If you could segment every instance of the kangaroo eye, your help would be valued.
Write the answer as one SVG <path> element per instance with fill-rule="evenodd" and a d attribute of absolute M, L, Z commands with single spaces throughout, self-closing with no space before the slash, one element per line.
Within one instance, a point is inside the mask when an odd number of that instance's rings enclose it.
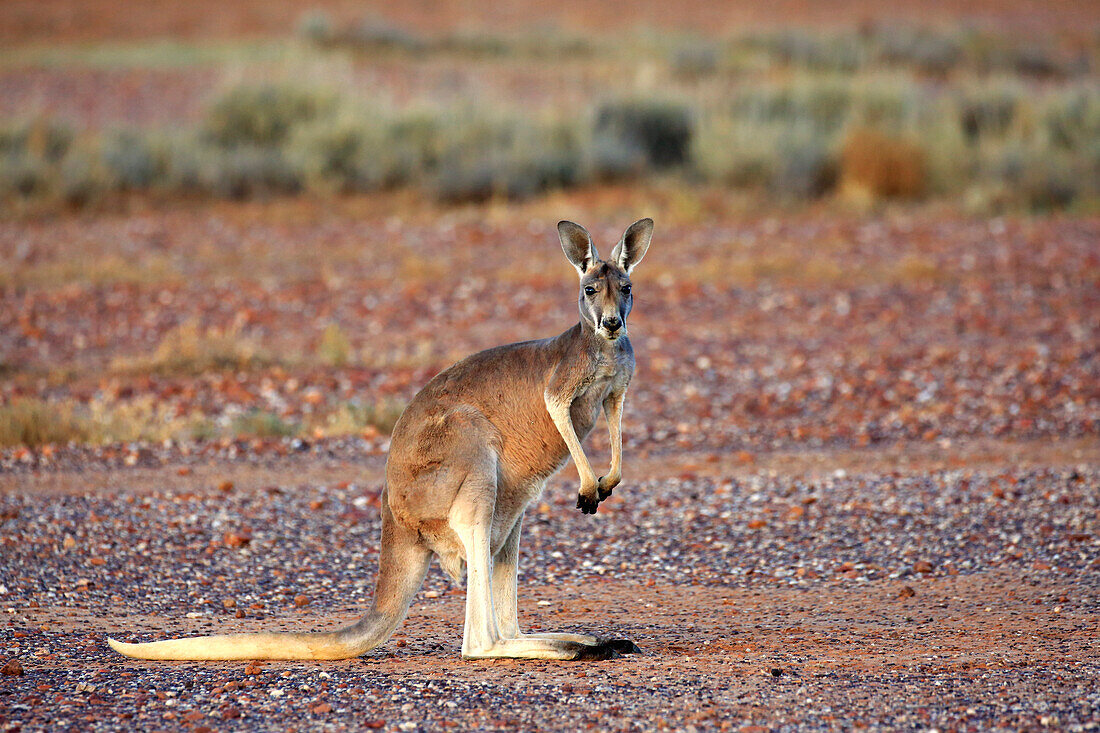
<path fill-rule="evenodd" d="M 586 286 L 584 289 L 585 294 L 588 295 L 592 295 L 596 292 L 595 288 L 594 288 L 590 286 Z"/>
<path fill-rule="evenodd" d="M 622 294 L 627 295 L 631 294 L 631 287 L 628 283 L 627 285 L 623 285 L 621 289 Z"/>

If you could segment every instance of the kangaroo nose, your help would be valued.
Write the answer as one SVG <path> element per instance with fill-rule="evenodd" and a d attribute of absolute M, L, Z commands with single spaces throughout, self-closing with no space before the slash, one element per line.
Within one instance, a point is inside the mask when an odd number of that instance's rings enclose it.
<path fill-rule="evenodd" d="M 602 322 L 602 324 L 608 331 L 613 333 L 621 327 L 622 321 L 617 317 L 605 317 Z"/>

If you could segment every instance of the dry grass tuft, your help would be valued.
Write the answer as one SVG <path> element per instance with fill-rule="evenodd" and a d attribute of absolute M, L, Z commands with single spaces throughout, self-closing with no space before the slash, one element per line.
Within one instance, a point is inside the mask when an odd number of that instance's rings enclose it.
<path fill-rule="evenodd" d="M 872 201 L 885 198 L 916 198 L 923 194 L 926 188 L 926 162 L 924 152 L 918 145 L 873 129 L 865 128 L 856 128 L 848 134 L 842 149 L 840 165 L 841 192 L 847 198 L 858 201 Z"/>
<path fill-rule="evenodd" d="M 69 403 L 51 403 L 40 399 L 18 398 L 0 408 L 0 446 L 37 446 L 47 444 L 64 444 L 72 441 L 81 442 L 87 441 L 92 435 L 91 426 L 86 418 L 79 416 L 73 405 Z"/>
<path fill-rule="evenodd" d="M 236 327 L 224 331 L 214 328 L 202 329 L 195 321 L 188 321 L 166 334 L 151 356 L 132 358 L 121 357 L 116 359 L 111 364 L 112 371 L 123 373 L 198 374 L 209 371 L 255 368 L 266 364 L 270 360 L 263 356 L 254 341 L 242 335 Z"/>
<path fill-rule="evenodd" d="M 311 426 L 312 433 L 319 437 L 357 434 L 370 435 L 381 433 L 390 435 L 406 404 L 396 399 L 388 399 L 373 404 L 345 403 L 323 418 L 315 421 Z"/>
<path fill-rule="evenodd" d="M 352 354 L 352 349 L 348 337 L 337 323 L 330 323 L 325 329 L 318 345 L 317 353 L 322 363 L 332 367 L 343 367 L 349 364 Z"/>

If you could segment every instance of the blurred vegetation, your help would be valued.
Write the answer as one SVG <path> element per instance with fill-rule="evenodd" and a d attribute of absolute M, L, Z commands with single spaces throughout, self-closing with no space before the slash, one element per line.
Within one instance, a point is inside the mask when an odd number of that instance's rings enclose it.
<path fill-rule="evenodd" d="M 20 397 L 0 406 L 0 448 L 20 446 L 32 447 L 73 443 L 98 445 L 119 443 L 252 438 L 322 437 L 357 435 L 370 438 L 391 433 L 404 408 L 404 402 L 392 399 L 370 404 L 346 402 L 322 409 L 303 419 L 294 419 L 269 410 L 253 409 L 223 420 L 212 420 L 198 411 L 181 415 L 153 395 L 143 395 L 127 400 L 97 398 L 87 402 Z"/>
<path fill-rule="evenodd" d="M 161 374 L 168 375 L 192 375 L 212 371 L 243 369 L 265 365 L 271 361 L 261 354 L 256 344 L 233 328 L 222 330 L 212 328 L 204 329 L 195 321 L 188 321 L 168 332 L 150 355 L 137 357 L 118 357 L 111 364 L 112 371 L 119 373 Z"/>
<path fill-rule="evenodd" d="M 891 199 L 950 198 L 978 211 L 1094 208 L 1100 195 L 1100 91 L 1095 72 L 1100 42 L 1002 37 L 970 29 L 942 30 L 880 25 L 833 33 L 788 30 L 718 39 L 653 36 L 600 42 L 549 32 L 500 37 L 470 35 L 422 36 L 373 18 L 342 28 L 318 10 L 301 19 L 298 42 L 318 52 L 409 57 L 410 62 L 434 55 L 503 59 L 527 57 L 614 64 L 647 70 L 649 91 L 581 102 L 577 108 L 547 109 L 495 104 L 399 105 L 289 82 L 240 84 L 225 90 L 191 129 L 89 132 L 46 117 L 0 123 L 0 205 L 8 209 L 93 206 L 132 194 L 247 199 L 303 193 L 324 196 L 413 186 L 446 203 L 529 197 L 545 191 L 603 181 L 634 181 L 653 176 L 764 192 L 783 201 L 835 196 L 864 206 Z"/>

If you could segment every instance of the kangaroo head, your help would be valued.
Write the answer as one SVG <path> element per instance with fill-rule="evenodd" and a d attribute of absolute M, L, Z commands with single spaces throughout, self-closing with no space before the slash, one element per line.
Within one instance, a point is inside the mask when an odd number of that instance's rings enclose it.
<path fill-rule="evenodd" d="M 606 261 L 600 259 L 587 230 L 574 222 L 562 221 L 558 224 L 559 237 L 566 256 L 577 270 L 580 278 L 579 310 L 582 320 L 604 339 L 614 341 L 626 334 L 626 320 L 633 302 L 630 274 L 644 255 L 650 243 L 653 229 L 653 220 L 645 217 L 628 227 Z"/>

